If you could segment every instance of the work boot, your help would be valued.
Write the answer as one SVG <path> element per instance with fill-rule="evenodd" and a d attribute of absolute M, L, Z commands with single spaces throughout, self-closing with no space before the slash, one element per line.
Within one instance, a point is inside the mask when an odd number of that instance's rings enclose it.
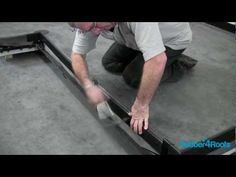
<path fill-rule="evenodd" d="M 196 65 L 198 61 L 189 57 L 185 55 L 181 55 L 178 59 L 179 64 L 183 66 L 184 68 L 188 70 L 192 68 Z"/>
<path fill-rule="evenodd" d="M 163 82 L 176 82 L 180 80 L 180 78 L 181 80 L 186 70 L 178 61 L 175 61 L 172 65 L 168 66 L 163 75 L 165 76 L 162 81 Z M 166 75 L 165 73 L 166 71 Z"/>
<path fill-rule="evenodd" d="M 163 75 L 164 78 L 161 80 L 164 82 L 176 82 L 180 80 L 188 70 L 192 69 L 197 63 L 198 61 L 189 57 L 185 55 L 180 55 L 178 59 L 172 64 L 169 66 L 167 66 Z"/>

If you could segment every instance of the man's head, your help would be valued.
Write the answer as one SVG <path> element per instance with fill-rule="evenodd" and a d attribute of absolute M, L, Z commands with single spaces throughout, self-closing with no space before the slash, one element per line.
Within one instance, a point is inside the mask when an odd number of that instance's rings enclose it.
<path fill-rule="evenodd" d="M 85 32 L 89 32 L 90 31 L 95 34 L 98 35 L 103 31 L 109 30 L 115 26 L 117 24 L 114 22 L 69 22 L 69 25 L 74 28 L 77 28 Z"/>

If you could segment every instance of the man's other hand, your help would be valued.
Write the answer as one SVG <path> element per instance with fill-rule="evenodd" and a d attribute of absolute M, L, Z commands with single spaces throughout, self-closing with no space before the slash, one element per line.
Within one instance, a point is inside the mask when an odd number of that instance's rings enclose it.
<path fill-rule="evenodd" d="M 96 105 L 106 100 L 106 98 L 102 91 L 99 87 L 95 85 L 92 85 L 86 88 L 85 89 L 86 96 L 88 97 L 90 103 Z"/>
<path fill-rule="evenodd" d="M 136 133 L 142 134 L 143 132 L 143 127 L 145 131 L 146 130 L 148 129 L 149 110 L 149 105 L 142 105 L 137 102 L 135 102 L 131 109 L 131 112 L 128 114 L 133 117 L 131 117 L 130 126 L 134 131 Z"/>

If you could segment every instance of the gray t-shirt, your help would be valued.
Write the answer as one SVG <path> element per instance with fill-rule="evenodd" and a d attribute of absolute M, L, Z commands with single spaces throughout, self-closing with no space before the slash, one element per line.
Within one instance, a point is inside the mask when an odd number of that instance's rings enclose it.
<path fill-rule="evenodd" d="M 107 31 L 100 33 L 103 37 L 111 39 L 112 38 L 119 43 L 135 50 L 138 50 L 142 52 L 145 60 L 146 61 L 159 54 L 165 51 L 165 45 L 175 50 L 185 49 L 191 43 L 192 37 L 192 32 L 189 23 L 165 22 L 121 22 L 116 25 L 113 34 Z M 73 52 L 83 54 L 87 53 L 96 47 L 96 41 L 98 37 L 91 32 L 83 33 L 79 30 L 77 30 L 73 46 Z"/>

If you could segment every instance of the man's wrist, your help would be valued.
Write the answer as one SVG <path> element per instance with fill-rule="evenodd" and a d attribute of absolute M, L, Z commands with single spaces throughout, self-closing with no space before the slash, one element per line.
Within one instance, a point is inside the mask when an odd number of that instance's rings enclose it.
<path fill-rule="evenodd" d="M 91 84 L 84 86 L 84 90 L 87 90 L 95 86 L 94 84 Z"/>
<path fill-rule="evenodd" d="M 146 102 L 141 100 L 138 98 L 136 98 L 134 104 L 140 107 L 143 107 L 144 108 L 149 106 L 149 103 Z"/>
<path fill-rule="evenodd" d="M 84 84 L 83 86 L 84 90 L 87 90 L 95 86 L 95 83 L 92 81 L 91 80 L 87 80 Z"/>

